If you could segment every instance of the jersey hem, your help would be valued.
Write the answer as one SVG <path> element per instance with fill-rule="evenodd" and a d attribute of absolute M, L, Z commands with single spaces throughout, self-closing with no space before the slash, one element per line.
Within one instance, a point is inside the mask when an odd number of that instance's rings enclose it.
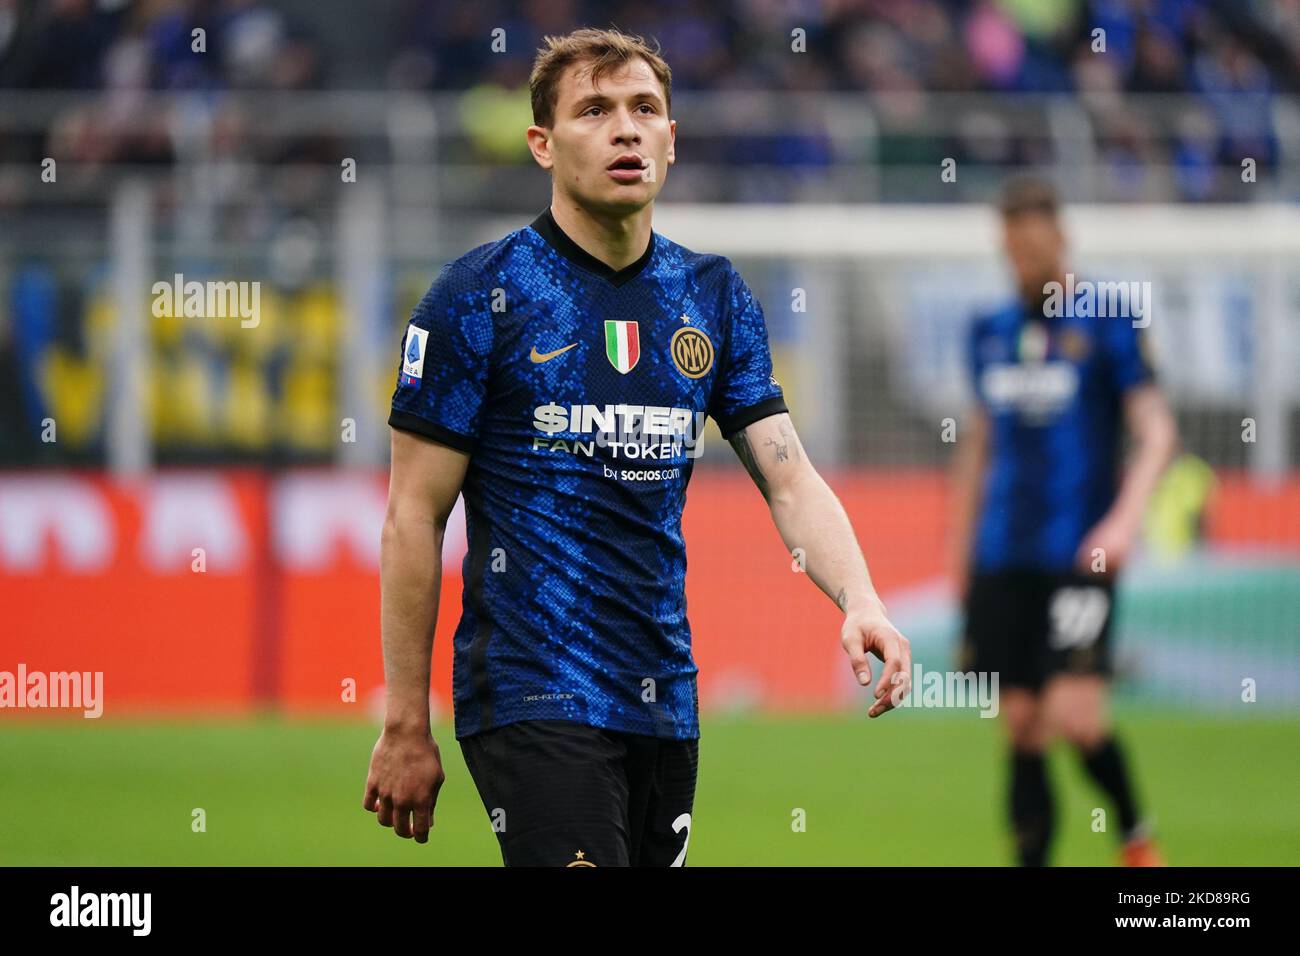
<path fill-rule="evenodd" d="M 458 741 L 511 724 L 536 720 L 558 720 L 609 731 L 670 740 L 699 740 L 698 721 L 694 721 L 687 734 L 669 733 L 658 733 L 646 725 L 635 722 L 614 719 L 603 721 L 566 715 L 558 716 L 549 713 L 519 714 L 493 720 L 488 726 L 481 726 L 479 721 L 455 720 L 455 737 Z"/>

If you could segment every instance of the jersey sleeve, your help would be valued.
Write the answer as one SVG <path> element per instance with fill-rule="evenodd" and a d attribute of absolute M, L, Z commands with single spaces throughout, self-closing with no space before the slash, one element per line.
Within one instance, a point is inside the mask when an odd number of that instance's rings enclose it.
<path fill-rule="evenodd" d="M 782 389 L 773 375 L 767 330 L 762 308 L 740 276 L 733 269 L 728 304 L 731 313 L 725 340 L 719 356 L 719 372 L 711 397 L 709 413 L 717 423 L 725 440 L 761 418 L 788 411 Z"/>
<path fill-rule="evenodd" d="M 389 425 L 416 434 L 469 453 L 477 442 L 483 418 L 493 339 L 489 285 L 461 264 L 451 263 L 444 268 L 414 310 L 402 340 L 397 386 L 393 395 Z"/>
<path fill-rule="evenodd" d="M 1135 327 L 1129 319 L 1104 319 L 1106 333 L 1103 340 L 1105 345 L 1108 375 L 1115 392 L 1121 394 L 1136 386 L 1155 381 L 1156 375 L 1150 352 L 1150 345 L 1145 328 Z"/>

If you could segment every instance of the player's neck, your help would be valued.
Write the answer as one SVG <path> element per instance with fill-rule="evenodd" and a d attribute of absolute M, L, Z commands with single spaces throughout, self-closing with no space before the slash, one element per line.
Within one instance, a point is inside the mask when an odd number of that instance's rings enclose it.
<path fill-rule="evenodd" d="M 1036 282 L 1026 286 L 1022 286 L 1020 290 L 1021 298 L 1027 312 L 1036 317 L 1049 318 L 1045 310 L 1045 303 L 1050 299 L 1049 283 L 1056 282 L 1063 290 L 1070 287 L 1064 267 L 1059 267 L 1053 274 L 1053 278 L 1044 282 Z"/>
<path fill-rule="evenodd" d="M 554 196 L 551 205 L 551 213 L 556 225 L 579 247 L 614 270 L 619 271 L 636 262 L 644 255 L 651 240 L 651 227 L 652 204 L 628 217 L 600 217 L 570 201 Z"/>

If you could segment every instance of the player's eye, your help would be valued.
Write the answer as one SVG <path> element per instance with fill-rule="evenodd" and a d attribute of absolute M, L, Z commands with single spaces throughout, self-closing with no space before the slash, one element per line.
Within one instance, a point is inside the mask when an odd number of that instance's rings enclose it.
<path fill-rule="evenodd" d="M 603 109 L 598 106 L 593 106 L 588 108 L 584 111 L 583 115 L 591 115 L 595 111 L 599 111 Z"/>

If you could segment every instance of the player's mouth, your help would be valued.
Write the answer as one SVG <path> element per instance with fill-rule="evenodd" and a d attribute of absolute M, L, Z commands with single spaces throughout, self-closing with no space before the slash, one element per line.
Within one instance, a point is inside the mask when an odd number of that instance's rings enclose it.
<path fill-rule="evenodd" d="M 644 178 L 644 171 L 647 167 L 646 161 L 638 154 L 628 153 L 620 156 L 607 167 L 607 171 L 612 178 L 621 183 L 630 183 L 640 181 Z"/>

